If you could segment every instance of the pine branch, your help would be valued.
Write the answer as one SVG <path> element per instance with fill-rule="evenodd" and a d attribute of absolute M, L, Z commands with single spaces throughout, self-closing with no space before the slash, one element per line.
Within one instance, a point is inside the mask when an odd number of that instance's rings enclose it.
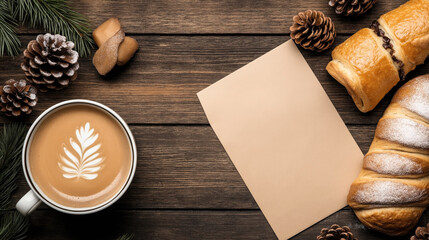
<path fill-rule="evenodd" d="M 125 234 L 121 236 L 116 239 L 117 240 L 131 240 L 135 237 L 134 236 L 133 234 Z"/>
<path fill-rule="evenodd" d="M 12 210 L 14 211 L 9 211 L 1 214 L 0 225 L 0 239 L 13 239 L 18 240 L 27 238 L 27 234 L 29 226 L 29 219 L 21 214 L 16 210 Z"/>
<path fill-rule="evenodd" d="M 46 31 L 52 34 L 60 34 L 66 36 L 67 40 L 71 41 L 75 43 L 76 51 L 78 51 L 80 56 L 87 56 L 90 54 L 94 44 L 91 34 L 92 30 L 89 25 L 88 20 L 80 14 L 71 9 L 66 0 L 10 0 L 9 5 L 10 9 L 12 9 L 13 15 L 16 18 L 22 23 L 28 23 L 33 28 L 41 27 Z"/>
<path fill-rule="evenodd" d="M 0 200 L 0 239 L 21 239 L 25 238 L 29 225 L 29 220 L 14 209 L 8 209 L 10 204 L 12 193 L 17 189 L 17 174 L 19 173 L 21 166 L 21 156 L 22 146 L 27 130 L 26 126 L 24 124 L 14 123 L 6 124 L 3 128 L 3 132 L 0 132 L 0 193 L 1 191 Z"/>
<path fill-rule="evenodd" d="M 0 1 L 0 56 L 2 56 L 6 53 L 11 56 L 19 54 L 20 50 L 20 42 L 16 33 L 17 23 L 13 17 L 8 6 L 8 1 Z"/>

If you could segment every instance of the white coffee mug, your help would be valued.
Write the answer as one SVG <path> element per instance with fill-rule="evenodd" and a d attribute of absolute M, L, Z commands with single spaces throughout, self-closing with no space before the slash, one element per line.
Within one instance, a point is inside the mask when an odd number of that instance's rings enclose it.
<path fill-rule="evenodd" d="M 104 105 L 94 101 L 79 99 L 71 100 L 58 103 L 44 111 L 34 122 L 31 126 L 24 141 L 22 152 L 22 164 L 25 177 L 31 189 L 17 202 L 16 207 L 18 211 L 24 215 L 28 215 L 32 212 L 43 202 L 49 206 L 57 210 L 65 213 L 79 215 L 97 212 L 108 207 L 118 200 L 125 192 L 128 188 L 134 176 L 137 162 L 137 152 L 134 138 L 128 126 L 125 122 L 116 112 Z M 64 206 L 53 201 L 45 194 L 37 188 L 34 180 L 29 172 L 28 166 L 29 162 L 28 158 L 29 156 L 28 150 L 31 144 L 32 137 L 40 123 L 55 110 L 57 110 L 66 106 L 75 105 L 81 105 L 84 104 L 94 106 L 102 110 L 114 117 L 123 128 L 129 139 L 132 157 L 131 169 L 125 184 L 117 194 L 103 203 L 92 207 L 84 208 L 72 208 Z"/>

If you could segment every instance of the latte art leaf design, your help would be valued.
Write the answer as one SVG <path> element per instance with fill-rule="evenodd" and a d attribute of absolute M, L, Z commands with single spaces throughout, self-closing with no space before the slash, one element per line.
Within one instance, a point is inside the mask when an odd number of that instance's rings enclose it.
<path fill-rule="evenodd" d="M 83 126 L 82 126 L 76 130 L 76 137 L 77 141 L 71 137 L 69 141 L 72 148 L 69 150 L 64 143 L 63 149 L 64 153 L 60 155 L 61 162 L 58 163 L 59 167 L 64 171 L 63 176 L 68 179 L 77 178 L 82 178 L 88 180 L 92 180 L 98 177 L 98 172 L 101 168 L 101 163 L 103 162 L 104 158 L 100 156 L 100 152 L 101 144 L 94 144 L 98 138 L 98 133 L 94 134 L 94 129 L 90 127 L 90 123 L 88 122 Z"/>

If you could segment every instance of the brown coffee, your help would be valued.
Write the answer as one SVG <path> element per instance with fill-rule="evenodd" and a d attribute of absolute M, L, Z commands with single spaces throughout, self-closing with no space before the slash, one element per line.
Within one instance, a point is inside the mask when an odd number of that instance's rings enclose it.
<path fill-rule="evenodd" d="M 29 170 L 38 190 L 44 193 L 51 201 L 69 208 L 91 208 L 107 202 L 118 194 L 126 183 L 132 167 L 132 153 L 130 141 L 127 134 L 119 122 L 107 112 L 94 106 L 83 104 L 65 106 L 53 112 L 44 119 L 34 131 L 29 146 L 28 158 Z"/>

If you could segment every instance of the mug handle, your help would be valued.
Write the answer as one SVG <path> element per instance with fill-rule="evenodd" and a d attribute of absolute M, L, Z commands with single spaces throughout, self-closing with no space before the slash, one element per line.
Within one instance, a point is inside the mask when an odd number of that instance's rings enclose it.
<path fill-rule="evenodd" d="M 33 212 L 41 203 L 41 201 L 32 190 L 30 190 L 18 201 L 16 205 L 16 209 L 22 214 L 25 216 L 26 216 Z"/>

